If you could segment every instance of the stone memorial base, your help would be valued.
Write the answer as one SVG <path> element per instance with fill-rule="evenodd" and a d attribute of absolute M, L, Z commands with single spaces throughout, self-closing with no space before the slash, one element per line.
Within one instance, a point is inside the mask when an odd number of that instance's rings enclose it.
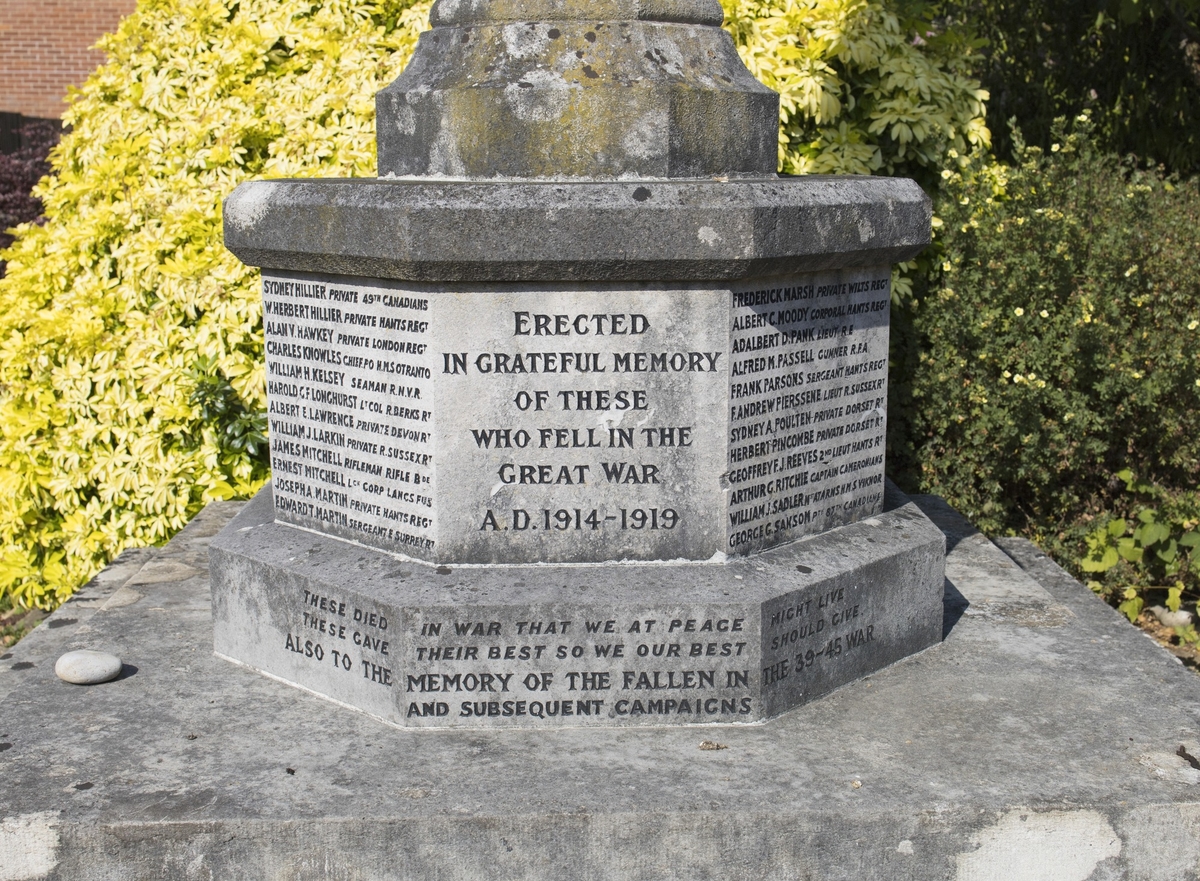
<path fill-rule="evenodd" d="M 404 728 L 485 728 L 750 723 L 768 719 L 935 644 L 941 635 L 944 536 L 907 498 L 889 485 L 881 514 L 757 554 L 708 562 L 435 567 L 275 521 L 269 486 L 234 519 L 211 544 L 215 649 L 219 656 Z"/>
<path fill-rule="evenodd" d="M 872 177 L 765 177 L 741 180 L 538 181 L 356 180 L 258 181 L 240 187 L 225 203 L 225 245 L 262 270 L 267 391 L 276 520 L 436 564 L 600 563 L 615 560 L 703 562 L 720 553 L 752 553 L 874 515 L 882 506 L 892 264 L 917 254 L 928 241 L 931 203 L 913 181 Z"/>
<path fill-rule="evenodd" d="M 1200 680 L 1025 541 L 1001 540 L 1007 555 L 930 497 L 915 500 L 947 534 L 944 637 L 936 646 L 763 725 L 703 727 L 450 730 L 436 733 L 389 726 L 214 658 L 207 547 L 241 504 L 214 503 L 165 547 L 127 554 L 0 659 L 0 878 L 12 881 L 208 879 L 539 881 L 814 879 L 822 881 L 1013 881 L 1017 879 L 1134 879 L 1166 881 L 1195 878 L 1200 864 L 1200 772 L 1195 769 Z M 55 658 L 72 648 L 115 652 L 127 665 L 119 680 L 95 686 L 70 685 L 54 677 Z"/>

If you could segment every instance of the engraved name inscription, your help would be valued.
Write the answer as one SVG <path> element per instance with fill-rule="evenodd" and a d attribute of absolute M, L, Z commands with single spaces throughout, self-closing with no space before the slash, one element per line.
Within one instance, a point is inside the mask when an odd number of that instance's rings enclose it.
<path fill-rule="evenodd" d="M 883 270 L 806 274 L 738 289 L 576 290 L 422 292 L 379 281 L 264 273 L 264 298 L 269 414 L 276 512 L 279 519 L 429 561 L 503 563 L 702 559 L 762 549 L 878 513 L 882 504 L 890 277 Z"/>
<path fill-rule="evenodd" d="M 869 274 L 812 276 L 800 282 L 733 293 L 729 420 L 728 545 L 734 551 L 766 547 L 857 520 L 882 509 L 890 276 Z"/>
<path fill-rule="evenodd" d="M 433 469 L 434 457 L 428 299 L 344 284 L 266 277 L 263 286 L 270 432 L 275 508 L 280 519 L 354 538 L 380 538 L 393 547 L 427 551 L 436 545 Z"/>

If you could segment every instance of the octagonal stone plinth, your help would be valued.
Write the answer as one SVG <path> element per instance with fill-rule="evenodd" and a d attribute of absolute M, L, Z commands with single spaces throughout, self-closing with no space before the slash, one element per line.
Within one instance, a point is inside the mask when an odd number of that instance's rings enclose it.
<path fill-rule="evenodd" d="M 739 723 L 764 719 L 932 644 L 941 632 L 942 535 L 901 499 L 885 500 L 884 459 L 891 266 L 929 243 L 930 201 L 911 180 L 776 176 L 777 96 L 753 79 L 725 31 L 718 0 L 438 0 L 408 68 L 377 96 L 378 180 L 266 181 L 243 184 L 225 201 L 225 245 L 247 264 L 262 267 L 267 389 L 273 483 L 211 546 L 215 647 L 222 656 L 402 726 Z"/>
<path fill-rule="evenodd" d="M 941 638 L 945 537 L 908 500 L 889 486 L 884 510 L 876 516 L 752 556 L 716 563 L 645 563 L 618 565 L 427 566 L 276 522 L 268 487 L 214 539 L 210 545 L 215 648 L 222 657 L 399 726 L 492 728 L 750 723 L 767 719 L 934 644 Z"/>
<path fill-rule="evenodd" d="M 264 321 L 276 515 L 283 521 L 434 563 L 532 563 L 710 559 L 717 555 L 761 550 L 878 513 L 882 502 L 890 265 L 919 249 L 928 223 L 928 201 L 910 181 L 799 179 L 773 182 L 601 184 L 264 183 L 244 186 L 226 203 L 226 244 L 241 257 L 264 266 Z M 501 230 L 520 227 L 523 263 L 505 254 Z M 436 273 L 447 279 L 435 285 L 419 280 Z M 280 248 L 285 235 L 297 251 Z"/>
<path fill-rule="evenodd" d="M 275 507 L 278 519 L 429 561 L 468 563 L 595 562 L 630 560 L 700 560 L 769 547 L 878 513 L 882 506 L 890 267 L 797 275 L 730 285 L 526 285 L 517 290 L 471 284 L 438 289 L 358 278 L 273 272 L 264 273 L 264 318 Z"/>

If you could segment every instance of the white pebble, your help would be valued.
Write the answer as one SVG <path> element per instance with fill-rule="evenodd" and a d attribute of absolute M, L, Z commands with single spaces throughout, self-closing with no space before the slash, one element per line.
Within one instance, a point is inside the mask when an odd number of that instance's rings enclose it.
<path fill-rule="evenodd" d="M 1148 609 L 1164 626 L 1171 627 L 1186 627 L 1192 623 L 1193 617 L 1191 613 L 1183 610 L 1172 612 L 1161 606 L 1152 606 Z"/>
<path fill-rule="evenodd" d="M 75 650 L 62 655 L 56 662 L 55 673 L 61 680 L 74 684 L 96 684 L 106 682 L 116 678 L 121 673 L 122 661 L 117 657 L 108 653 L 86 650 Z"/>

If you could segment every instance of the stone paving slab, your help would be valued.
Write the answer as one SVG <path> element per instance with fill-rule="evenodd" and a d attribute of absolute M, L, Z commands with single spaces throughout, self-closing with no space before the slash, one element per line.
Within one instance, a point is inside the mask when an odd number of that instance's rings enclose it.
<path fill-rule="evenodd" d="M 134 548 L 125 550 L 112 563 L 75 593 L 52 615 L 26 634 L 18 646 L 0 654 L 0 699 L 22 682 L 21 671 L 49 663 L 50 667 L 62 652 L 63 641 L 70 638 L 84 639 L 91 631 L 88 623 L 98 610 L 116 608 L 139 601 L 143 595 L 127 585 L 153 558 L 156 548 Z"/>
<path fill-rule="evenodd" d="M 1183 879 L 1200 877 L 1200 783 L 1198 731 L 1200 680 L 1025 541 L 989 542 L 935 499 L 918 501 L 948 535 L 946 635 L 942 644 L 762 725 L 695 728 L 477 731 L 401 731 L 214 658 L 206 565 L 208 541 L 239 508 L 234 502 L 212 505 L 182 533 L 92 608 L 66 604 L 6 658 L 0 694 L 0 881 L 35 879 L 781 879 L 1066 879 Z M 92 687 L 68 686 L 52 674 L 55 655 L 73 647 L 114 651 L 131 667 L 118 681 Z"/>

